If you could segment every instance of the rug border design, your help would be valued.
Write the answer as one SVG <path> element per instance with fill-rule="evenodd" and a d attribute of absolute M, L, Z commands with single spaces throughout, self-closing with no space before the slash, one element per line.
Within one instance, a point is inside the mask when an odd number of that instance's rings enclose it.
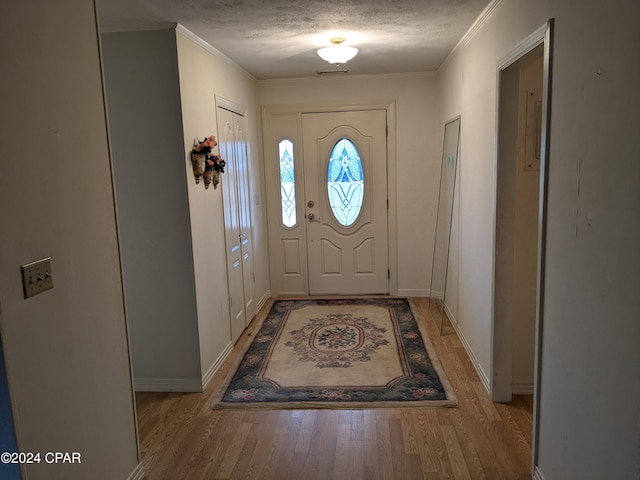
<path fill-rule="evenodd" d="M 269 299 L 251 331 L 252 335 L 258 333 L 276 301 L 317 300 L 338 300 L 345 299 L 352 300 L 372 298 L 406 300 L 419 330 L 433 369 L 438 377 L 446 396 L 446 400 L 400 401 L 353 402 L 343 402 L 337 403 L 317 401 L 289 402 L 250 402 L 242 403 L 221 401 L 245 355 L 256 337 L 245 342 L 241 351 L 237 355 L 224 380 L 220 385 L 216 394 L 211 402 L 211 410 L 257 410 L 312 409 L 359 410 L 394 408 L 402 409 L 409 408 L 457 407 L 458 403 L 456 395 L 443 370 L 438 357 L 428 335 L 421 316 L 416 313 L 416 309 L 410 297 L 376 297 L 286 297 Z"/>

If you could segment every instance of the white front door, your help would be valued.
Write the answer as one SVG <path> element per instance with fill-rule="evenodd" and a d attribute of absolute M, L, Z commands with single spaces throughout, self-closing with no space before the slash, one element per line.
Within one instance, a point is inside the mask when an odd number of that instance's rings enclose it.
<path fill-rule="evenodd" d="M 386 110 L 319 113 L 306 113 L 302 115 L 305 204 L 309 293 L 313 295 L 324 294 L 385 294 L 389 292 L 387 163 Z"/>

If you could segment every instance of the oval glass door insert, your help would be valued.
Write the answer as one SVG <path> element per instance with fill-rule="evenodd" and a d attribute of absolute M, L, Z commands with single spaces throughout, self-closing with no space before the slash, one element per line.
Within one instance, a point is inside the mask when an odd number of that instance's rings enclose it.
<path fill-rule="evenodd" d="M 350 139 L 343 137 L 336 144 L 332 150 L 328 164 L 327 179 L 327 191 L 330 207 L 337 222 L 344 227 L 352 226 L 357 220 L 361 212 L 364 196 L 364 181 L 363 168 L 359 153 L 355 145 Z"/>

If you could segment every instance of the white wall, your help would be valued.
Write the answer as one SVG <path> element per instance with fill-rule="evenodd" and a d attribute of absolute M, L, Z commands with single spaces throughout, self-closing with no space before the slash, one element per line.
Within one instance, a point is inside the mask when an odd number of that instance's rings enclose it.
<path fill-rule="evenodd" d="M 640 295 L 640 137 L 638 133 L 637 112 L 640 107 L 640 64 L 637 60 L 640 44 L 637 21 L 640 16 L 640 3 L 624 1 L 604 2 L 592 0 L 585 2 L 559 2 L 554 13 L 557 19 L 554 58 L 547 249 L 542 368 L 539 465 L 548 480 L 569 478 L 598 479 L 605 478 L 640 479 Z M 616 28 L 605 28 L 605 21 Z"/>
<path fill-rule="evenodd" d="M 199 381 L 201 377 L 193 259 L 187 190 L 187 173 L 181 161 L 184 157 L 175 29 L 154 31 L 102 33 L 103 59 L 119 220 L 134 377 L 138 386 L 162 379 Z"/>
<path fill-rule="evenodd" d="M 394 100 L 396 104 L 397 213 L 398 291 L 402 294 L 427 295 L 429 287 L 437 206 L 441 146 L 444 127 L 438 121 L 439 102 L 436 77 L 431 75 L 401 75 L 397 76 L 351 77 L 270 81 L 259 82 L 260 100 L 261 105 L 318 104 L 353 104 Z"/>
<path fill-rule="evenodd" d="M 497 66 L 516 46 L 551 17 L 556 18 L 549 167 L 546 278 L 539 414 L 539 435 L 537 469 L 546 480 L 619 478 L 630 479 L 640 476 L 640 383 L 640 298 L 640 220 L 640 141 L 634 126 L 639 97 L 640 63 L 632 61 L 640 49 L 636 23 L 640 6 L 630 2 L 569 1 L 561 2 L 503 0 L 444 65 L 441 76 L 442 105 L 441 120 L 462 114 L 460 211 L 461 219 L 458 326 L 484 376 L 491 372 L 491 294 L 495 167 Z"/>
<path fill-rule="evenodd" d="M 525 169 L 526 120 L 527 112 L 527 91 L 542 90 L 543 64 L 543 45 L 530 54 L 536 58 L 522 60 L 530 62 L 521 67 L 520 78 L 518 133 L 518 151 L 515 175 L 516 188 L 514 238 L 514 249 L 512 355 L 513 362 L 512 383 L 514 391 L 531 393 L 534 380 L 535 348 L 535 334 L 537 291 L 537 274 L 539 182 L 540 173 L 539 169 Z"/>
<path fill-rule="evenodd" d="M 55 2 L 27 0 L 0 3 L 0 96 L 2 119 L 0 138 L 0 292 L 2 335 L 19 448 L 23 452 L 69 451 L 81 453 L 81 464 L 52 465 L 44 463 L 24 466 L 25 479 L 124 479 L 138 466 L 133 398 L 117 235 L 94 3 L 86 0 L 68 0 L 62 8 Z M 52 256 L 53 289 L 28 299 L 23 298 L 19 265 L 48 256 Z"/>
<path fill-rule="evenodd" d="M 268 250 L 261 165 L 260 130 L 260 114 L 258 106 L 256 80 L 232 62 L 191 36 L 190 32 L 179 28 L 177 34 L 178 61 L 184 138 L 184 164 L 187 172 L 191 172 L 191 163 L 188 155 L 194 139 L 217 134 L 215 97 L 219 96 L 246 109 L 245 120 L 245 129 L 248 139 L 253 226 L 255 287 L 256 299 L 265 301 L 269 295 Z M 187 181 L 192 234 L 201 359 L 204 374 L 230 343 L 230 330 L 227 281 L 224 242 L 224 224 L 221 186 L 205 190 L 203 183 L 196 184 L 192 174 L 187 173 Z"/>
<path fill-rule="evenodd" d="M 215 370 L 231 347 L 221 187 L 205 189 L 203 182 L 195 183 L 190 157 L 193 140 L 217 134 L 215 99 L 217 94 L 245 108 L 251 167 L 255 254 L 256 290 L 259 300 L 269 297 L 266 228 L 262 203 L 262 187 L 258 141 L 260 129 L 255 79 L 185 30 L 180 28 L 154 31 L 104 33 L 104 60 L 116 178 L 117 203 L 120 211 L 127 305 L 131 319 L 131 335 L 136 388 L 143 390 L 199 390 Z"/>
<path fill-rule="evenodd" d="M 504 2 L 497 2 L 500 8 L 492 11 L 490 18 L 470 35 L 470 40 L 464 41 L 441 69 L 440 79 L 441 105 L 441 122 L 461 114 L 461 139 L 459 165 L 459 241 L 451 253 L 459 262 L 456 318 L 462 335 L 473 351 L 474 360 L 486 385 L 490 383 L 491 362 L 492 302 L 493 250 L 495 186 L 497 83 L 499 61 L 513 50 L 522 40 L 546 22 L 548 16 L 538 7 L 531 15 L 522 4 L 525 13 L 512 14 Z"/>
<path fill-rule="evenodd" d="M 513 385 L 513 343 L 514 293 L 515 289 L 514 278 L 515 245 L 518 149 L 518 134 L 520 70 L 516 64 L 500 72 L 499 117 L 496 170 L 496 208 L 494 262 L 493 317 L 493 342 L 491 370 L 485 374 L 491 378 L 486 384 L 494 401 L 508 402 L 512 401 Z"/>

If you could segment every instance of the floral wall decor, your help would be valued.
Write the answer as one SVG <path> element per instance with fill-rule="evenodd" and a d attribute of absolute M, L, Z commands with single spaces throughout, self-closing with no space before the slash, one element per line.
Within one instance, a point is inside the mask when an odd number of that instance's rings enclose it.
<path fill-rule="evenodd" d="M 194 174 L 197 184 L 200 183 L 200 177 L 204 179 L 205 188 L 208 189 L 212 182 L 215 190 L 219 182 L 219 175 L 224 172 L 225 162 L 218 154 L 213 153 L 213 149 L 218 145 L 215 136 L 212 135 L 202 141 L 195 139 L 191 153 L 191 157 Z"/>

